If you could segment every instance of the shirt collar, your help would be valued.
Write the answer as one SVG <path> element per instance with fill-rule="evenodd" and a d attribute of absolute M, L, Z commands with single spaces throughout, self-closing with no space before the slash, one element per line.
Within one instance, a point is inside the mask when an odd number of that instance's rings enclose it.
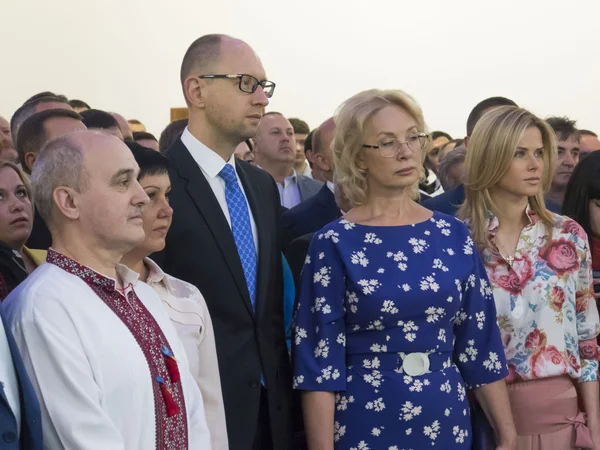
<path fill-rule="evenodd" d="M 497 232 L 499 225 L 499 221 L 497 217 L 490 211 L 488 213 L 488 224 L 487 229 L 490 234 L 495 235 Z M 526 213 L 529 223 L 526 227 L 530 227 L 535 225 L 539 220 L 538 216 L 528 203 L 526 209 Z"/>
<path fill-rule="evenodd" d="M 284 178 L 284 184 L 286 181 L 297 182 L 298 175 L 295 169 L 293 169 L 293 171 L 292 175 L 289 176 Z M 266 169 L 262 168 L 260 165 L 256 165 L 256 167 L 266 172 Z"/>
<path fill-rule="evenodd" d="M 186 127 L 181 137 L 182 142 L 190 152 L 193 158 L 204 172 L 211 178 L 217 177 L 226 164 L 230 164 L 235 170 L 235 157 L 233 153 L 227 162 L 222 159 L 219 155 L 197 139 Z"/>
<path fill-rule="evenodd" d="M 47 262 L 53 264 L 67 272 L 78 277 L 91 287 L 97 287 L 105 290 L 116 291 L 116 280 L 99 273 L 92 269 L 50 248 L 47 255 Z M 121 281 L 124 291 L 131 287 L 135 287 L 140 275 L 123 265 L 119 263 L 116 267 L 116 272 Z"/>
<path fill-rule="evenodd" d="M 291 180 L 289 181 L 297 182 L 298 175 L 295 169 L 293 169 L 293 172 L 291 176 L 287 177 L 286 176 L 286 180 Z"/>
<path fill-rule="evenodd" d="M 169 292 L 172 293 L 172 287 L 169 279 L 161 268 L 154 261 L 149 258 L 144 258 L 144 263 L 148 270 L 148 274 L 147 278 L 146 283 L 150 285 L 155 284 L 160 284 L 164 285 Z"/>

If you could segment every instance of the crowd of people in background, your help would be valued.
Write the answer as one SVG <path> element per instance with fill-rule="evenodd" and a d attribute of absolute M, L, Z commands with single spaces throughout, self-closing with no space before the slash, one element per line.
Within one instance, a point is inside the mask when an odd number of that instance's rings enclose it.
<path fill-rule="evenodd" d="M 600 264 L 600 140 L 594 131 L 580 129 L 571 117 L 539 117 L 507 97 L 497 96 L 481 100 L 468 115 L 464 139 L 429 130 L 418 102 L 404 91 L 370 89 L 350 97 L 317 128 L 267 108 L 276 88 L 254 50 L 246 42 L 224 35 L 205 35 L 192 43 L 183 57 L 180 81 L 190 117 L 170 123 L 157 139 L 141 122 L 50 91 L 27 99 L 9 119 L 0 120 L 0 449 L 396 450 L 405 449 L 600 450 L 599 334 Z"/>

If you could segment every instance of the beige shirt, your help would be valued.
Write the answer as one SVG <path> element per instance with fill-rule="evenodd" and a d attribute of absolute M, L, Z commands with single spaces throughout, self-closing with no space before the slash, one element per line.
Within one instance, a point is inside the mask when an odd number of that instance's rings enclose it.
<path fill-rule="evenodd" d="M 144 261 L 148 270 L 148 277 L 146 282 L 159 296 L 183 344 L 189 363 L 190 370 L 202 394 L 206 419 L 210 432 L 211 450 L 228 450 L 228 442 L 224 404 L 222 394 L 214 333 L 212 323 L 206 302 L 199 290 L 191 284 L 165 274 L 159 266 L 147 257 Z"/>

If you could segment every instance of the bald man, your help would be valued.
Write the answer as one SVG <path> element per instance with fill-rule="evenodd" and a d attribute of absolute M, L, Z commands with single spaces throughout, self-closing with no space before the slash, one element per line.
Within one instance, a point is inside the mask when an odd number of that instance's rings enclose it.
<path fill-rule="evenodd" d="M 210 449 L 210 441 L 201 394 L 190 372 L 184 348 L 160 299 L 151 287 L 138 281 L 138 274 L 119 263 L 124 255 L 144 240 L 142 208 L 150 200 L 137 180 L 139 168 L 131 152 L 119 138 L 98 131 L 79 131 L 64 135 L 48 143 L 38 156 L 31 177 L 36 206 L 52 233 L 53 247 L 48 252 L 47 262 L 17 287 L 1 304 L 1 312 L 20 349 L 33 385 L 41 401 L 44 448 L 90 450 L 156 449 Z M 171 364 L 168 355 L 175 355 L 177 362 Z"/>
<path fill-rule="evenodd" d="M 126 119 L 121 115 L 112 111 L 111 115 L 116 119 L 118 124 L 124 141 L 133 141 L 133 134 L 130 125 Z"/>
<path fill-rule="evenodd" d="M 226 415 L 229 446 L 230 450 L 290 450 L 292 433 L 290 407 L 292 383 L 283 319 L 283 275 L 278 223 L 280 212 L 279 192 L 273 179 L 268 173 L 236 158 L 234 152 L 238 144 L 255 135 L 262 113 L 274 92 L 275 84 L 269 81 L 259 57 L 246 42 L 223 35 L 207 35 L 196 40 L 185 53 L 181 69 L 181 82 L 189 113 L 188 126 L 180 137 L 165 153 L 172 163 L 170 204 L 174 211 L 172 225 L 167 237 L 165 250 L 154 257 L 166 273 L 194 284 L 204 295 L 213 322 Z"/>

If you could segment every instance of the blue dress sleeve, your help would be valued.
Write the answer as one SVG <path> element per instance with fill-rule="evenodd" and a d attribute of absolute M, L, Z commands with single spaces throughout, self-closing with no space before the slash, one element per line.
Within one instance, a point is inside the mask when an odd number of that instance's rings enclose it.
<path fill-rule="evenodd" d="M 301 277 L 298 301 L 295 314 L 294 345 L 293 357 L 294 369 L 294 388 L 300 390 L 334 392 L 346 390 L 345 343 L 346 339 L 344 318 L 345 270 L 336 245 L 327 234 L 317 233 L 311 243 Z"/>
<path fill-rule="evenodd" d="M 491 286 L 483 262 L 470 236 L 467 232 L 465 244 L 463 248 L 466 263 L 469 259 L 471 269 L 467 278 L 461 282 L 457 280 L 457 286 L 461 300 L 461 306 L 454 319 L 455 345 L 454 344 L 455 361 L 468 389 L 474 389 L 505 378 L 508 374 L 506 359 L 497 322 L 496 310 Z"/>

